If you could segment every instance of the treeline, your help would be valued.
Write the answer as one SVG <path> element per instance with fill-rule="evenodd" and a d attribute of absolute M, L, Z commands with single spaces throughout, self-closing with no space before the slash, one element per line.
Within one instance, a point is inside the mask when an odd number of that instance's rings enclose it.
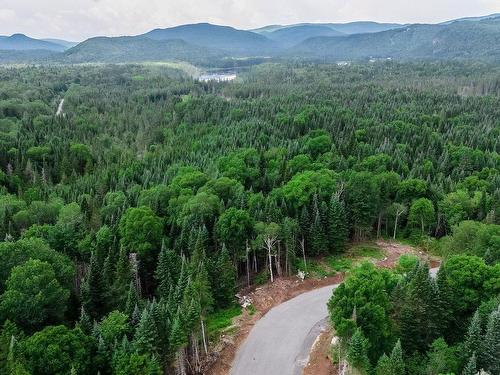
<path fill-rule="evenodd" d="M 499 96 L 460 96 L 464 80 L 482 82 L 489 74 L 484 66 L 448 65 L 377 65 L 340 67 L 327 65 L 264 65 L 244 74 L 242 81 L 229 84 L 195 82 L 178 71 L 159 66 L 101 66 L 0 69 L 0 237 L 0 258 L 4 260 L 0 275 L 0 318 L 4 325 L 0 339 L 0 369 L 5 373 L 59 374 L 76 373 L 150 374 L 168 372 L 174 365 L 180 373 L 202 371 L 202 359 L 209 347 L 206 320 L 212 312 L 232 306 L 237 286 L 295 273 L 305 258 L 343 252 L 348 242 L 378 236 L 407 237 L 450 255 L 465 253 L 478 256 L 491 268 L 500 258 L 499 124 Z M 62 116 L 54 116 L 61 97 L 65 99 Z"/>

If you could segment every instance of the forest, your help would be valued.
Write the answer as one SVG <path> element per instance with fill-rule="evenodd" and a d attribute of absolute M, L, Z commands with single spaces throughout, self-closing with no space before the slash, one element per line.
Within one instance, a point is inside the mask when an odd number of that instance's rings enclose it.
<path fill-rule="evenodd" d="M 202 373 L 202 363 L 210 348 L 206 321 L 211 314 L 232 307 L 239 288 L 306 270 L 307 259 L 334 254 L 341 256 L 351 243 L 381 237 L 409 242 L 444 259 L 436 279 L 429 275 L 429 266 L 407 258 L 396 271 L 380 270 L 367 263 L 354 270 L 329 300 L 330 321 L 341 339 L 337 354 L 361 374 L 418 375 L 500 373 L 500 72 L 498 67 L 481 63 L 447 62 L 339 64 L 282 63 L 262 64 L 240 71 L 236 80 L 228 83 L 198 81 L 181 71 L 159 64 L 0 67 L 0 325 L 0 374 L 97 374 L 143 375 Z M 55 114 L 63 98 L 62 113 Z"/>

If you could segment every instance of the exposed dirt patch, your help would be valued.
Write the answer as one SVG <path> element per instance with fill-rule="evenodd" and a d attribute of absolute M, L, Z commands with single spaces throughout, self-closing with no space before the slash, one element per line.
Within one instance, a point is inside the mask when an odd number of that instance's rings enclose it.
<path fill-rule="evenodd" d="M 308 363 L 304 369 L 303 374 L 306 375 L 333 375 L 337 373 L 334 365 L 330 357 L 330 346 L 333 334 L 329 326 L 328 328 L 322 331 L 320 335 L 313 346 Z"/>
<path fill-rule="evenodd" d="M 407 245 L 395 242 L 391 242 L 384 240 L 378 240 L 375 244 L 383 250 L 385 254 L 385 258 L 381 260 L 376 262 L 377 266 L 385 268 L 393 268 L 397 263 L 400 256 L 406 254 L 412 254 L 418 256 L 421 260 L 429 263 L 431 268 L 439 266 L 440 263 L 438 259 L 430 256 L 426 253 L 410 245 Z"/>

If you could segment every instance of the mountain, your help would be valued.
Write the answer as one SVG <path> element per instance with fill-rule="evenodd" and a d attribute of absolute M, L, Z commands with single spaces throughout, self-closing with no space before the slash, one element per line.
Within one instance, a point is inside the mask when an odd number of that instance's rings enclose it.
<path fill-rule="evenodd" d="M 78 43 L 79 42 L 68 41 L 60 39 L 56 39 L 50 38 L 48 39 L 41 39 L 44 41 L 60 45 L 68 49 L 77 45 Z"/>
<path fill-rule="evenodd" d="M 297 27 L 307 26 L 324 27 L 334 30 L 341 34 L 345 34 L 349 35 L 353 34 L 370 33 L 379 32 L 399 28 L 404 26 L 403 24 L 391 23 L 380 23 L 368 21 L 355 21 L 357 22 L 341 23 L 302 23 L 289 25 L 285 26 L 281 25 L 271 25 L 256 29 L 250 31 L 266 36 L 270 36 L 271 33 L 288 29 L 293 29 Z"/>
<path fill-rule="evenodd" d="M 49 62 L 55 56 L 60 53 L 47 50 L 0 50 L 0 64 L 28 64 Z"/>
<path fill-rule="evenodd" d="M 248 30 L 249 31 L 260 34 L 271 32 L 281 29 L 289 27 L 298 26 L 298 24 L 296 25 L 285 26 L 283 25 L 268 25 L 260 28 Z"/>
<path fill-rule="evenodd" d="M 62 54 L 59 59 L 63 62 L 69 63 L 104 62 L 110 63 L 179 60 L 202 64 L 207 62 L 208 60 L 222 58 L 224 53 L 192 45 L 182 40 L 155 40 L 140 36 L 138 37 L 98 37 L 89 39 L 69 49 Z"/>
<path fill-rule="evenodd" d="M 275 52 L 279 47 L 275 42 L 262 35 L 249 31 L 239 30 L 231 27 L 214 25 L 206 23 L 185 25 L 164 29 L 156 29 L 140 36 L 142 36 L 150 39 L 163 41 L 174 39 L 180 39 L 191 44 L 208 48 L 220 50 L 236 56 L 261 56 L 270 54 Z"/>
<path fill-rule="evenodd" d="M 452 20 L 441 23 L 441 25 L 445 25 L 450 24 L 455 22 L 466 21 L 479 21 L 497 18 L 500 18 L 500 13 L 495 13 L 497 14 L 492 14 L 484 16 L 472 17 L 466 17 Z"/>
<path fill-rule="evenodd" d="M 31 38 L 23 34 L 14 34 L 11 36 L 6 36 L 0 37 L 0 50 L 39 50 L 58 51 L 62 51 L 66 48 L 61 45 L 46 41 Z"/>
<path fill-rule="evenodd" d="M 422 59 L 473 59 L 500 60 L 500 18 L 495 18 L 474 22 L 455 22 L 445 25 L 411 25 L 401 28 L 377 33 L 357 34 L 344 37 L 320 37 L 308 39 L 299 45 L 288 50 L 287 55 L 319 59 L 350 60 L 361 60 L 371 58 Z"/>
<path fill-rule="evenodd" d="M 373 33 L 396 29 L 405 26 L 397 23 L 380 23 L 368 21 L 356 21 L 358 22 L 340 23 L 336 23 L 324 24 L 324 25 L 342 33 L 351 35 L 354 34 Z"/>
<path fill-rule="evenodd" d="M 264 32 L 263 35 L 285 47 L 290 47 L 296 45 L 309 38 L 320 36 L 343 36 L 344 34 L 329 27 L 320 25 L 307 24 L 305 25 L 301 25 L 283 28 L 270 32 Z"/>

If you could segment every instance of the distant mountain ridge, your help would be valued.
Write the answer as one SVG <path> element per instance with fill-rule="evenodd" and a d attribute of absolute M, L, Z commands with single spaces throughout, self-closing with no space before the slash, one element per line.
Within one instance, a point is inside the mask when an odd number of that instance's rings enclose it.
<path fill-rule="evenodd" d="M 262 35 L 248 31 L 235 29 L 234 27 L 214 25 L 206 23 L 193 24 L 178 26 L 170 28 L 153 30 L 140 36 L 155 40 L 164 40 L 181 39 L 190 44 L 211 48 L 227 52 L 236 55 L 249 55 L 247 54 L 260 55 L 269 53 L 281 47 L 278 44 Z"/>
<path fill-rule="evenodd" d="M 324 27 L 336 31 L 341 34 L 345 34 L 349 35 L 354 34 L 379 32 L 399 28 L 405 26 L 404 24 L 392 23 L 381 23 L 370 21 L 354 21 L 356 22 L 342 23 L 303 23 L 287 25 L 276 25 L 266 26 L 258 29 L 250 30 L 263 35 L 267 35 L 285 30 L 306 26 L 315 26 Z"/>
<path fill-rule="evenodd" d="M 344 36 L 346 35 L 327 26 L 317 25 L 301 25 L 297 26 L 283 28 L 270 32 L 263 32 L 260 34 L 278 43 L 285 48 L 291 47 L 303 41 L 313 37 L 322 36 Z"/>
<path fill-rule="evenodd" d="M 31 38 L 23 34 L 14 34 L 10 36 L 4 36 L 0 37 L 0 50 L 14 50 L 18 51 L 35 50 L 44 50 L 60 52 L 66 48 L 63 46 L 52 42 L 36 39 Z"/>
<path fill-rule="evenodd" d="M 495 17 L 471 22 L 467 21 L 453 22 L 449 24 L 433 25 L 417 24 L 377 33 L 357 34 L 344 37 L 319 37 L 309 39 L 287 51 L 288 56 L 299 56 L 320 59 L 355 60 L 374 58 L 417 59 L 483 59 L 500 61 L 500 18 Z"/>
<path fill-rule="evenodd" d="M 222 57 L 224 53 L 217 51 L 192 45 L 180 39 L 166 40 L 155 40 L 140 36 L 135 37 L 98 37 L 89 39 L 66 51 L 58 58 L 62 62 L 76 63 L 93 62 L 104 62 L 111 63 L 132 62 L 151 61 L 174 60 L 195 62 L 202 64 L 208 60 Z"/>
<path fill-rule="evenodd" d="M 437 24 L 416 24 L 406 25 L 394 23 L 352 22 L 343 24 L 327 23 L 320 24 L 308 23 L 289 25 L 271 25 L 255 30 L 240 30 L 232 27 L 201 23 L 152 30 L 142 35 L 118 37 L 95 37 L 77 44 L 59 39 L 34 39 L 22 34 L 15 34 L 11 36 L 0 36 L 0 63 L 25 62 L 83 63 L 88 62 L 111 62 L 186 61 L 194 64 L 230 66 L 237 61 L 261 61 L 269 58 L 317 60 L 338 60 L 399 59 L 482 59 L 500 61 L 500 13 L 481 17 L 469 17 Z"/>
<path fill-rule="evenodd" d="M 47 38 L 49 39 L 41 39 L 41 40 L 52 43 L 60 45 L 66 48 L 70 48 L 75 46 L 80 43 L 78 42 L 76 42 L 59 39 L 51 38 Z"/>

